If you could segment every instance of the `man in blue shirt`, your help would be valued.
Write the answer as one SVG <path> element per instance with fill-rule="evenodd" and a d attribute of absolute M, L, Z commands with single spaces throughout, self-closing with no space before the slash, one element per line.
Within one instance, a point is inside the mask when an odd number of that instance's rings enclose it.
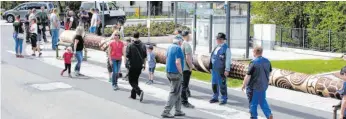
<path fill-rule="evenodd" d="M 210 99 L 210 103 L 214 103 L 219 102 L 218 97 L 219 99 L 219 92 L 220 92 L 222 96 L 221 95 L 222 100 L 219 105 L 223 105 L 227 103 L 228 96 L 227 95 L 227 82 L 226 84 L 227 77 L 229 74 L 231 62 L 231 55 L 230 50 L 228 46 L 225 42 L 226 38 L 226 35 L 223 33 L 218 33 L 218 35 L 216 39 L 217 45 L 213 51 L 211 55 L 210 60 L 209 68 L 211 69 L 212 75 L 212 89 L 214 94 L 213 95 L 211 101 Z"/>
<path fill-rule="evenodd" d="M 342 77 L 344 81 L 343 83 L 343 87 L 340 93 L 342 95 L 341 108 L 341 112 L 339 117 L 341 118 L 339 119 L 346 119 L 346 66 L 341 69 L 340 74 Z"/>
<path fill-rule="evenodd" d="M 268 87 L 269 83 L 269 76 L 272 70 L 271 64 L 269 60 L 263 57 L 262 58 L 263 49 L 260 47 L 255 47 L 253 51 L 253 52 L 255 59 L 253 59 L 249 65 L 247 74 L 244 79 L 242 89 L 243 90 L 244 90 L 246 86 L 246 91 L 248 98 L 250 104 L 249 105 L 251 115 L 251 119 L 257 119 L 258 114 L 257 112 L 257 108 L 258 104 L 260 105 L 263 112 L 267 119 L 271 119 L 273 118 L 270 107 L 269 106 L 266 100 L 266 91 Z"/>
<path fill-rule="evenodd" d="M 182 82 L 183 78 L 182 76 L 184 64 L 184 56 L 182 50 L 180 46 L 182 45 L 182 41 L 181 37 L 175 37 L 173 40 L 173 44 L 171 45 L 167 48 L 166 59 L 166 66 L 167 78 L 169 79 L 170 83 L 170 92 L 169 97 L 164 110 L 162 114 L 160 115 L 164 118 L 174 118 L 175 115 L 176 116 L 185 116 L 185 112 L 184 114 L 181 110 L 182 101 L 181 103 L 181 96 Z M 174 116 L 172 114 L 171 116 L 170 112 L 174 105 L 175 107 L 175 112 Z"/>

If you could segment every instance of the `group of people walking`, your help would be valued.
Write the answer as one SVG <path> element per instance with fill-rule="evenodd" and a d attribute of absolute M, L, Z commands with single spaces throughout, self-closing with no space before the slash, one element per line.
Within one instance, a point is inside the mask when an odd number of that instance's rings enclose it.
<path fill-rule="evenodd" d="M 187 108 L 193 108 L 195 107 L 188 102 L 189 87 L 188 89 L 192 69 L 194 69 L 192 62 L 192 52 L 191 47 L 188 42 L 189 42 L 189 35 L 188 31 L 183 31 L 177 30 L 174 32 L 178 35 L 174 39 L 172 44 L 167 48 L 166 61 L 166 67 L 167 77 L 170 82 L 170 92 L 169 97 L 163 112 L 161 116 L 165 118 L 172 118 L 175 116 L 183 116 L 186 114 L 181 111 L 181 105 Z M 246 90 L 246 92 L 249 102 L 249 108 L 251 115 L 251 119 L 257 119 L 257 106 L 260 105 L 267 119 L 272 119 L 273 117 L 270 108 L 266 100 L 266 91 L 268 87 L 269 77 L 271 70 L 272 72 L 270 61 L 262 56 L 263 50 L 261 47 L 255 47 L 253 51 L 255 59 L 251 61 L 248 71 L 243 83 L 242 90 Z M 229 47 L 225 42 L 227 36 L 223 33 L 218 33 L 216 40 L 217 45 L 211 53 L 209 66 L 212 77 L 211 81 L 212 85 L 213 94 L 210 103 L 214 103 L 219 102 L 220 105 L 224 105 L 227 104 L 228 97 L 227 94 L 227 78 L 231 70 L 231 55 Z M 175 107 L 175 115 L 169 114 L 174 105 Z M 219 93 L 221 93 L 221 101 L 219 101 Z"/>
<path fill-rule="evenodd" d="M 136 99 L 138 95 L 141 102 L 144 96 L 144 91 L 138 85 L 138 80 L 141 73 L 146 69 L 149 71 L 149 75 L 147 84 L 154 84 L 154 72 L 156 65 L 156 61 L 153 46 L 147 46 L 139 40 L 140 33 L 136 32 L 133 33 L 133 39 L 127 39 L 127 42 L 121 42 L 124 37 L 122 23 L 120 22 L 114 27 L 114 31 L 111 37 L 112 41 L 109 44 L 106 55 L 107 57 L 107 68 L 109 72 L 109 77 L 113 90 L 119 90 L 118 81 L 121 71 L 121 65 L 124 60 L 128 72 L 126 76 L 132 88 L 129 98 Z M 193 65 L 193 55 L 192 48 L 190 44 L 190 31 L 182 31 L 177 29 L 175 32 L 176 36 L 173 39 L 173 43 L 167 48 L 166 59 L 166 67 L 167 77 L 170 83 L 170 91 L 168 99 L 161 116 L 165 118 L 172 118 L 175 116 L 185 116 L 185 114 L 181 109 L 182 105 L 186 108 L 194 108 L 195 106 L 189 103 L 188 99 L 191 94 L 189 88 L 189 84 L 192 71 L 195 67 Z M 253 51 L 255 59 L 250 63 L 248 72 L 244 79 L 242 88 L 246 92 L 250 105 L 249 107 L 252 119 L 257 119 L 257 105 L 260 105 L 266 117 L 272 119 L 273 116 L 266 100 L 266 91 L 268 87 L 269 77 L 271 70 L 271 66 L 270 61 L 262 56 L 263 49 L 257 46 Z M 227 78 L 231 70 L 231 53 L 229 47 L 225 42 L 227 36 L 223 33 L 219 33 L 216 37 L 216 41 L 217 45 L 212 52 L 210 58 L 210 63 L 209 67 L 212 75 L 211 84 L 213 94 L 209 102 L 223 105 L 227 104 L 228 97 L 227 92 Z M 45 33 L 45 27 L 49 23 L 52 36 L 52 49 L 56 51 L 59 32 L 59 21 L 56 13 L 56 9 L 53 9 L 49 17 L 44 11 L 43 6 L 40 13 L 36 15 L 36 11 L 34 8 L 28 17 L 29 23 L 23 24 L 29 27 L 28 29 L 30 36 L 30 41 L 32 46 L 33 52 L 32 56 L 35 56 L 35 52 L 38 52 L 40 57 L 42 55 L 38 41 L 41 41 L 41 35 L 45 42 L 48 42 Z M 61 71 L 61 76 L 67 70 L 70 78 L 71 76 L 71 62 L 73 55 L 77 60 L 74 70 L 76 76 L 81 76 L 81 65 L 83 58 L 84 41 L 83 37 L 87 16 L 84 10 L 80 12 L 81 17 L 81 21 L 75 29 L 76 33 L 72 47 L 67 48 L 63 56 L 64 57 L 65 69 Z M 22 45 L 24 37 L 24 29 L 19 16 L 15 16 L 16 20 L 13 25 L 14 27 L 14 32 L 13 36 L 16 44 L 15 49 L 17 57 L 23 57 L 22 52 Z M 92 9 L 92 16 L 89 29 L 90 33 L 96 33 L 96 29 L 100 26 L 100 20 L 97 14 L 97 9 Z M 68 12 L 69 17 L 66 23 L 67 25 L 66 29 L 69 30 L 73 29 L 73 20 L 77 20 L 73 16 L 74 12 Z M 175 106 L 175 114 L 171 116 L 170 112 Z"/>

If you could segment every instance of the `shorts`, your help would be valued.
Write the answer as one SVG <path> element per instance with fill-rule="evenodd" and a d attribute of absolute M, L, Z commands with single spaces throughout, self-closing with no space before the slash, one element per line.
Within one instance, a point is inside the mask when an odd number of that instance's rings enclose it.
<path fill-rule="evenodd" d="M 90 26 L 89 32 L 91 33 L 95 33 L 96 31 L 96 26 L 92 26 L 91 28 Z"/>
<path fill-rule="evenodd" d="M 37 47 L 37 34 L 31 34 L 30 39 L 31 37 L 31 46 L 34 47 L 32 48 Z"/>
<path fill-rule="evenodd" d="M 107 69 L 109 73 L 111 73 L 113 69 L 108 60 L 107 61 Z"/>
<path fill-rule="evenodd" d="M 155 67 L 151 67 L 153 68 L 149 68 L 149 72 L 151 73 L 154 73 L 155 69 Z"/>

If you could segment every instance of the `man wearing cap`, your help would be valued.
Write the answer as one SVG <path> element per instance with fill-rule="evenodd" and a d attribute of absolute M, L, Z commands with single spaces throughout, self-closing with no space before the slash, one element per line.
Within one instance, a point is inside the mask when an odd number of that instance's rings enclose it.
<path fill-rule="evenodd" d="M 214 103 L 219 102 L 219 92 L 220 92 L 222 96 L 221 95 L 222 102 L 221 100 L 220 105 L 223 105 L 227 103 L 228 96 L 227 95 L 227 82 L 226 84 L 227 77 L 229 74 L 231 62 L 231 55 L 230 50 L 228 46 L 225 42 L 226 38 L 226 35 L 223 33 L 218 33 L 216 40 L 217 44 L 217 45 L 214 49 L 211 55 L 210 63 L 209 68 L 211 69 L 212 75 L 212 89 L 214 94 L 213 95 L 211 101 L 210 99 L 210 103 Z"/>
<path fill-rule="evenodd" d="M 194 67 L 192 63 L 192 49 L 190 44 L 189 43 L 190 40 L 189 31 L 185 30 L 182 33 L 183 40 L 184 40 L 181 48 L 182 48 L 183 53 L 185 57 L 183 58 L 185 59 L 183 71 L 183 75 L 182 90 L 181 96 L 182 100 L 182 105 L 187 108 L 194 108 L 194 106 L 188 102 L 188 88 L 190 79 L 192 72 L 192 70 Z"/>
<path fill-rule="evenodd" d="M 182 50 L 180 46 L 182 45 L 182 39 L 181 39 L 177 37 L 173 39 L 173 44 L 171 45 L 167 48 L 166 59 L 166 66 L 167 78 L 169 79 L 170 83 L 170 91 L 167 103 L 162 114 L 160 115 L 164 118 L 174 118 L 175 115 L 176 116 L 186 116 L 184 115 L 186 114 L 181 111 L 181 98 L 182 80 L 184 64 L 184 56 Z M 174 116 L 172 114 L 171 116 L 170 112 L 174 105 L 175 107 L 175 112 Z"/>
<path fill-rule="evenodd" d="M 341 108 L 341 112 L 339 118 L 342 119 L 346 119 L 346 66 L 342 68 L 340 72 L 340 74 L 343 80 L 344 80 L 342 89 L 339 93 L 342 95 Z"/>
<path fill-rule="evenodd" d="M 269 77 L 272 70 L 271 64 L 269 60 L 263 57 L 262 58 L 263 49 L 260 47 L 255 47 L 253 50 L 253 54 L 255 58 L 250 62 L 246 76 L 244 78 L 242 88 L 243 92 L 246 87 L 246 93 L 248 98 L 251 117 L 251 119 L 257 119 L 258 114 L 257 111 L 257 106 L 260 105 L 263 112 L 267 119 L 271 119 L 273 118 L 270 107 L 269 106 L 266 100 L 266 91 L 269 85 Z"/>

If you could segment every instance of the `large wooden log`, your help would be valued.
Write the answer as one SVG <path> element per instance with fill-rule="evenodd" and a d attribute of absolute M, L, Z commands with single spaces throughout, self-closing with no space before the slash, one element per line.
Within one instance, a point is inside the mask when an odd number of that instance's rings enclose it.
<path fill-rule="evenodd" d="M 336 76 L 333 78 L 322 76 L 311 75 L 278 69 L 274 69 L 271 74 L 269 83 L 273 86 L 294 90 L 321 96 L 326 97 L 330 97 L 340 99 L 340 94 L 336 91 L 342 89 L 342 80 Z M 86 34 L 84 38 L 84 42 L 86 47 L 88 48 L 105 51 L 108 45 L 111 40 L 108 38 L 103 37 L 90 34 Z M 229 77 L 238 78 L 243 79 L 246 74 L 248 67 L 246 64 L 236 61 L 232 61 L 231 66 L 231 71 Z M 193 63 L 198 71 L 209 72 L 209 65 L 210 57 L 208 56 L 195 54 L 193 57 L 194 60 Z M 166 49 L 157 47 L 153 51 L 156 56 L 157 62 L 164 64 L 166 63 Z M 66 42 L 73 42 L 74 31 L 64 31 L 60 37 L 61 41 Z"/>

